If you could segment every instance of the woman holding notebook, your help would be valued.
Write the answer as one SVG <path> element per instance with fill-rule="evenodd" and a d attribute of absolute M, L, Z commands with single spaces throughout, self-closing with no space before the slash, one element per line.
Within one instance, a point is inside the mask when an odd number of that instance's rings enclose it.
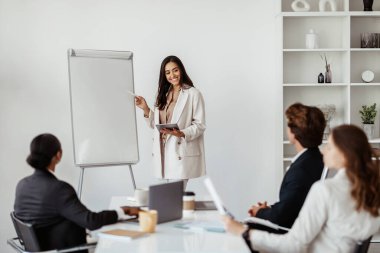
<path fill-rule="evenodd" d="M 374 153 L 364 132 L 358 127 L 351 125 L 342 125 L 333 129 L 322 152 L 325 165 L 329 168 L 338 168 L 338 173 L 332 178 L 315 183 L 311 188 L 299 215 L 291 229 L 287 234 L 279 235 L 247 228 L 230 218 L 224 217 L 225 223 L 228 231 L 238 235 L 242 235 L 251 249 L 268 252 L 353 252 L 357 242 L 365 240 L 377 232 L 380 227 L 380 180 L 379 159 Z"/>
<path fill-rule="evenodd" d="M 142 109 L 148 124 L 154 130 L 153 147 L 153 156 L 155 167 L 154 175 L 158 178 L 172 180 L 183 180 L 185 189 L 188 179 L 195 178 L 205 175 L 205 166 L 204 141 L 203 134 L 206 128 L 205 119 L 205 107 L 203 97 L 199 90 L 195 88 L 190 78 L 187 74 L 184 66 L 179 58 L 175 56 L 168 56 L 162 62 L 160 70 L 159 80 L 157 94 L 154 107 L 150 109 L 147 104 L 145 99 L 139 95 L 135 97 L 136 106 Z M 160 124 L 177 124 L 178 129 L 172 128 L 165 128 L 158 130 L 156 126 Z"/>

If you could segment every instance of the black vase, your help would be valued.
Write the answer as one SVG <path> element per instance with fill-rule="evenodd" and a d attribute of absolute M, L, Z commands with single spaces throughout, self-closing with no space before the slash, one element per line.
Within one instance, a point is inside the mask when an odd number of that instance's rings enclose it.
<path fill-rule="evenodd" d="M 318 76 L 318 83 L 324 83 L 324 77 L 322 73 L 321 72 Z"/>
<path fill-rule="evenodd" d="M 373 3 L 374 0 L 363 0 L 364 7 L 364 11 L 372 11 L 372 7 Z"/>

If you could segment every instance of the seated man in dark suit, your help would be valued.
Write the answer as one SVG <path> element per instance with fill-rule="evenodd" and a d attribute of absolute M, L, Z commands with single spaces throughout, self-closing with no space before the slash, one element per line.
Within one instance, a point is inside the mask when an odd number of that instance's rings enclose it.
<path fill-rule="evenodd" d="M 31 175 L 22 179 L 18 184 L 16 190 L 16 196 L 14 206 L 14 210 L 16 217 L 25 222 L 34 224 L 38 240 L 42 250 L 58 249 L 75 246 L 86 243 L 86 228 L 92 230 L 97 229 L 105 225 L 116 223 L 120 219 L 135 215 L 137 216 L 139 209 L 130 207 L 122 207 L 117 210 L 112 210 L 97 212 L 92 212 L 85 207 L 78 198 L 76 193 L 72 186 L 65 182 L 57 179 L 54 174 L 55 166 L 60 162 L 62 155 L 61 145 L 58 139 L 54 136 L 50 134 L 42 134 L 34 138 L 30 146 L 30 154 L 27 159 L 28 164 L 34 168 L 35 172 Z"/>
<path fill-rule="evenodd" d="M 312 184 L 320 179 L 324 166 L 323 159 L 318 147 L 322 142 L 324 129 L 326 125 L 325 119 L 323 113 L 317 108 L 296 103 L 292 105 L 286 110 L 287 126 L 287 133 L 290 143 L 295 147 L 297 154 L 293 159 L 291 164 L 285 175 L 280 188 L 279 201 L 269 206 L 264 202 L 252 207 L 248 212 L 252 216 L 267 220 L 284 227 L 291 228 L 299 213 Z M 264 230 L 275 233 L 283 233 L 286 231 L 277 230 L 273 230 L 263 226 L 253 224 L 254 228 Z"/>

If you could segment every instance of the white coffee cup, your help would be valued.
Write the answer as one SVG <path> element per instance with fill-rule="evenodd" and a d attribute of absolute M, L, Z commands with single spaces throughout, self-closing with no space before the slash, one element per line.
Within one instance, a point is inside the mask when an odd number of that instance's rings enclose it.
<path fill-rule="evenodd" d="M 138 206 L 147 206 L 148 204 L 149 193 L 148 189 L 144 188 L 136 188 L 134 192 L 134 197 Z"/>

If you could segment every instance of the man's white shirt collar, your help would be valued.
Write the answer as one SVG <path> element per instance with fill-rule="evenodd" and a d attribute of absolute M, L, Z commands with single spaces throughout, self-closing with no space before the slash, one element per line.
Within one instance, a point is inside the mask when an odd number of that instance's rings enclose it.
<path fill-rule="evenodd" d="M 304 148 L 304 149 L 295 155 L 291 161 L 291 163 L 294 163 L 306 150 L 307 152 L 307 148 Z"/>

